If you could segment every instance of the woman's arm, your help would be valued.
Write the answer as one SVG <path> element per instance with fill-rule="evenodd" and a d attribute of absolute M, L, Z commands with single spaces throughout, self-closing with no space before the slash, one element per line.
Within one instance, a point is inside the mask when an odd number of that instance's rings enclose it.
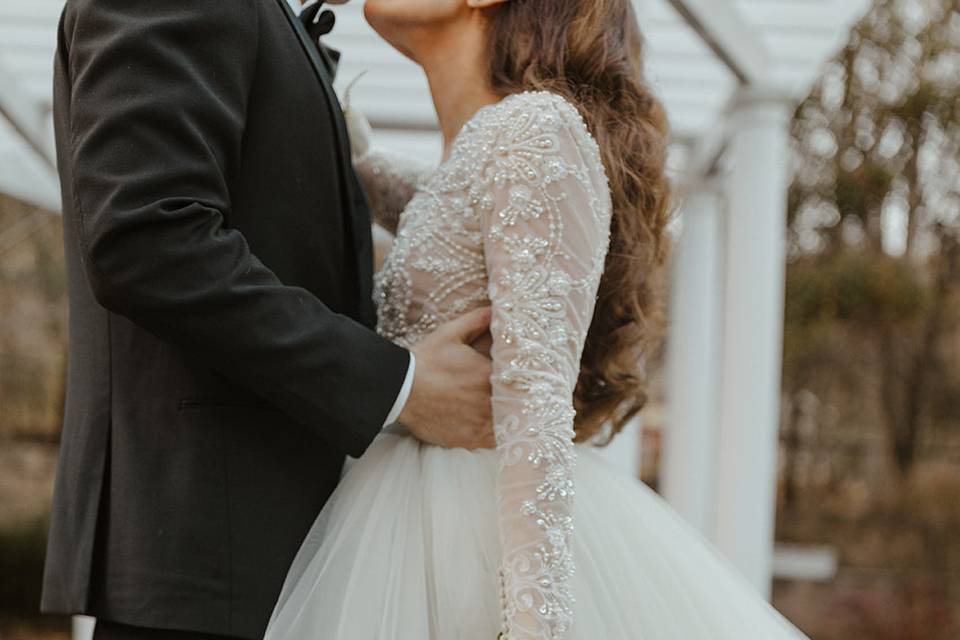
<path fill-rule="evenodd" d="M 372 149 L 363 156 L 354 160 L 354 167 L 366 190 L 373 220 L 389 232 L 395 235 L 399 224 L 400 215 L 415 194 L 418 186 L 434 170 L 430 165 L 402 155 L 383 150 Z"/>
<path fill-rule="evenodd" d="M 372 147 L 372 129 L 363 114 L 351 106 L 347 96 L 344 111 L 350 137 L 354 167 L 366 190 L 373 220 L 391 234 L 396 234 L 400 214 L 415 194 L 418 185 L 436 169 L 429 164 L 413 158 Z"/>
<path fill-rule="evenodd" d="M 519 115 L 515 126 L 501 135 L 492 165 L 495 207 L 485 225 L 485 249 L 493 314 L 493 415 L 501 466 L 499 481 L 499 511 L 503 556 L 501 575 L 504 639 L 561 639 L 573 620 L 572 599 L 567 582 L 575 569 L 571 552 L 574 448 L 573 392 L 579 375 L 581 354 L 592 315 L 607 248 L 610 217 L 606 184 L 596 148 L 574 109 L 557 98 L 541 98 Z"/>

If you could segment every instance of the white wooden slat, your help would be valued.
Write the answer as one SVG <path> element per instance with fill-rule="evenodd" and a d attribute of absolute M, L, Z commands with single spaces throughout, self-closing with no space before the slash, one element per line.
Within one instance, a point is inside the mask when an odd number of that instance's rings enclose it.
<path fill-rule="evenodd" d="M 837 3 L 833 0 L 821 0 L 781 1 L 771 2 L 767 0 L 738 0 L 737 4 L 745 15 L 749 16 L 751 23 L 765 29 L 772 27 L 817 29 L 830 32 L 834 30 L 833 20 L 825 19 L 825 16 L 834 16 Z"/>
<path fill-rule="evenodd" d="M 51 39 L 51 21 L 42 22 L 40 21 L 23 23 L 18 21 L 11 20 L 7 22 L 0 22 L 0 44 L 4 49 L 13 48 L 46 51 L 53 51 L 56 43 L 55 39 Z M 57 22 L 53 22 L 54 27 Z"/>
<path fill-rule="evenodd" d="M 731 0 L 668 0 L 673 7 L 724 64 L 745 84 L 764 82 L 769 61 L 769 55 L 766 48 L 736 5 Z"/>
<path fill-rule="evenodd" d="M 28 24 L 32 22 L 39 22 L 47 25 L 52 21 L 56 24 L 64 4 L 63 0 L 5 0 L 0 6 L 0 22 L 15 21 L 22 24 Z"/>
<path fill-rule="evenodd" d="M 49 55 L 39 55 L 29 54 L 18 49 L 3 54 L 3 63 L 23 81 L 36 80 L 41 80 L 46 83 L 53 65 L 54 50 L 50 50 Z"/>

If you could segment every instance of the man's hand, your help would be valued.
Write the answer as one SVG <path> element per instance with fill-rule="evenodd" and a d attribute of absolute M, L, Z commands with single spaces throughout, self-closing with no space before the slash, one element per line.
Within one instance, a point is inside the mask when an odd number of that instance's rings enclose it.
<path fill-rule="evenodd" d="M 412 349 L 416 359 L 416 368 L 412 390 L 399 420 L 414 436 L 427 443 L 447 448 L 463 448 L 471 450 L 496 447 L 492 425 L 490 376 L 492 371 L 492 362 L 470 345 L 488 332 L 490 320 L 490 309 L 485 308 L 473 311 L 440 327 Z"/>

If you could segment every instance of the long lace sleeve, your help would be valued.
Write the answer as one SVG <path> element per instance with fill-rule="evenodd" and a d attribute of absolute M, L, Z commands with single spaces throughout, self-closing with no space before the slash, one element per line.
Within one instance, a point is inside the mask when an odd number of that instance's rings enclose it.
<path fill-rule="evenodd" d="M 371 149 L 354 161 L 354 167 L 366 190 L 373 220 L 392 234 L 396 233 L 401 213 L 415 193 L 418 185 L 436 169 L 431 164 L 380 149 Z"/>
<path fill-rule="evenodd" d="M 574 448 L 574 412 L 572 396 L 577 381 L 582 348 L 592 315 L 607 248 L 610 219 L 609 194 L 597 147 L 575 109 L 555 96 L 532 94 L 536 99 L 501 124 L 486 174 L 494 198 L 484 228 L 484 248 L 493 313 L 493 413 L 500 460 L 499 514 L 503 556 L 500 579 L 503 610 L 503 639 L 561 639 L 573 621 L 573 605 L 568 580 L 575 569 L 571 551 Z"/>

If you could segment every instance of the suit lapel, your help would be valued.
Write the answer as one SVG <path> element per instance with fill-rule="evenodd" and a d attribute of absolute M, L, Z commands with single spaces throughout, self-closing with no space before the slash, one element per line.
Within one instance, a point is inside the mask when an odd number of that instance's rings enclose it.
<path fill-rule="evenodd" d="M 332 70 L 321 57 L 320 50 L 307 32 L 300 20 L 290 7 L 286 0 L 277 0 L 293 31 L 297 37 L 304 52 L 310 60 L 310 64 L 319 81 L 331 110 L 338 115 L 340 111 L 340 102 L 333 90 L 333 79 Z"/>
<path fill-rule="evenodd" d="M 335 65 L 324 61 L 318 48 L 286 0 L 277 0 L 310 62 L 324 93 L 330 114 L 334 124 L 334 136 L 338 149 L 344 208 L 348 209 L 345 215 L 356 260 L 356 271 L 359 281 L 359 298 L 357 308 L 363 322 L 370 324 L 372 314 L 369 308 L 372 303 L 372 292 L 369 287 L 372 280 L 372 243 L 370 231 L 370 216 L 364 193 L 358 183 L 353 170 L 347 131 L 339 101 L 332 87 L 333 69 Z"/>

